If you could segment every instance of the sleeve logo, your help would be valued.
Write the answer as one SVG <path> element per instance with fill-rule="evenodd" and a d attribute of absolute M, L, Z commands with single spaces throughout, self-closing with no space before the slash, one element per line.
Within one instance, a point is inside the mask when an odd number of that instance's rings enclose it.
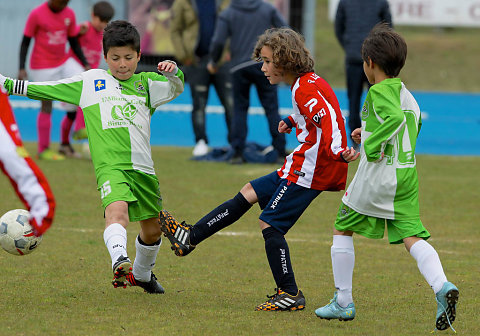
<path fill-rule="evenodd" d="M 94 80 L 94 82 L 95 92 L 103 90 L 106 88 L 106 84 L 104 79 L 97 79 L 99 80 Z"/>

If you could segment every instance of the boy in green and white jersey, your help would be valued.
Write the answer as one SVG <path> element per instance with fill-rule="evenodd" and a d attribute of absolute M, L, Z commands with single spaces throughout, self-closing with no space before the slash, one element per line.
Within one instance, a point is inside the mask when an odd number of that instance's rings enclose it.
<path fill-rule="evenodd" d="M 164 293 L 163 289 L 152 272 L 161 242 L 161 232 L 157 217 L 162 207 L 162 203 L 158 180 L 155 173 L 151 156 L 150 137 L 150 125 L 151 117 L 157 107 L 172 100 L 182 92 L 184 87 L 184 75 L 171 60 L 158 63 L 158 69 L 163 75 L 152 72 L 135 73 L 140 56 L 140 37 L 134 26 L 125 21 L 113 21 L 104 30 L 103 42 L 104 58 L 110 70 L 93 69 L 70 78 L 57 81 L 30 83 L 26 81 L 8 79 L 0 75 L 0 84 L 11 94 L 22 95 L 34 99 L 63 101 L 79 106 L 83 109 L 92 159 L 105 213 L 106 228 L 104 232 L 104 240 L 111 257 L 114 276 L 112 283 L 114 287 L 139 286 L 149 293 Z M 126 228 L 130 221 L 140 221 L 141 230 L 136 240 L 136 256 L 133 266 L 127 255 L 126 246 L 127 237 Z"/>
<path fill-rule="evenodd" d="M 404 243 L 406 248 L 417 262 L 418 268 L 436 294 L 437 304 L 436 329 L 441 330 L 447 329 L 455 319 L 459 291 L 452 283 L 447 281 L 437 252 L 426 240 L 431 236 L 421 222 L 419 213 L 418 186 L 415 157 L 416 140 L 421 126 L 421 114 L 417 103 L 412 95 L 397 76 L 404 65 L 408 48 L 402 37 L 385 24 L 377 24 L 364 41 L 362 48 L 365 74 L 372 85 L 368 93 L 362 111 L 362 128 L 352 131 L 352 137 L 357 143 L 361 143 L 361 155 L 358 169 L 344 196 L 336 219 L 331 254 L 335 286 L 337 290 L 329 304 L 316 310 L 316 316 L 326 319 L 352 320 L 355 316 L 355 309 L 352 296 L 352 279 L 355 258 L 352 235 L 356 233 L 369 238 L 383 238 L 386 224 L 390 244 Z"/>

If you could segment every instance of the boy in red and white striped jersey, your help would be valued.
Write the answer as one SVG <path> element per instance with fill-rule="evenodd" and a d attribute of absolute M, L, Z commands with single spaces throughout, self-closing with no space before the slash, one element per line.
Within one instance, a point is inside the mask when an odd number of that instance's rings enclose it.
<path fill-rule="evenodd" d="M 263 62 L 262 70 L 271 84 L 286 83 L 291 86 L 292 94 L 293 113 L 278 124 L 279 133 L 289 133 L 295 128 L 299 144 L 291 154 L 287 156 L 282 167 L 276 171 L 247 183 L 234 198 L 225 202 L 205 216 L 193 226 L 177 222 L 166 210 L 160 213 L 161 226 L 177 255 L 181 256 L 190 253 L 196 245 L 216 232 L 234 223 L 257 202 L 263 211 L 259 218 L 259 222 L 265 242 L 267 258 L 277 286 L 276 293 L 267 301 L 257 306 L 256 311 L 300 310 L 305 308 L 305 298 L 297 286 L 291 264 L 288 245 L 284 236 L 295 223 L 311 202 L 323 191 L 338 191 L 344 189 L 347 176 L 347 163 L 358 158 L 359 154 L 352 148 L 348 148 L 344 121 L 335 94 L 327 82 L 313 72 L 314 61 L 305 45 L 303 37 L 289 28 L 272 28 L 260 36 L 255 47 L 253 57 Z"/>

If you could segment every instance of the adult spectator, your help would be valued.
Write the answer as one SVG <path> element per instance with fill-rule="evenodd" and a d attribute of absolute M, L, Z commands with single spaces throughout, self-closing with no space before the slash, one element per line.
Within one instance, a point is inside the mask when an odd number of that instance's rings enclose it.
<path fill-rule="evenodd" d="M 228 5 L 228 0 L 176 0 L 173 4 L 171 10 L 172 15 L 171 28 L 171 39 L 175 49 L 176 57 L 184 66 L 185 77 L 190 86 L 193 105 L 192 116 L 192 123 L 196 144 L 193 151 L 193 156 L 202 156 L 208 153 L 208 138 L 206 132 L 206 107 L 211 83 L 213 85 L 224 108 L 227 131 L 227 137 L 229 144 L 231 140 L 231 121 L 233 113 L 233 104 L 228 62 L 222 62 L 218 72 L 211 75 L 207 70 L 208 57 L 211 41 L 215 28 L 217 14 Z"/>
<path fill-rule="evenodd" d="M 360 109 L 360 101 L 363 91 L 364 85 L 370 86 L 363 70 L 363 61 L 361 55 L 361 47 L 364 40 L 374 26 L 378 23 L 383 21 L 392 27 L 392 20 L 389 5 L 387 0 L 340 0 L 336 13 L 335 24 L 335 34 L 340 44 L 345 52 L 345 68 L 349 106 L 349 118 L 348 125 L 351 132 L 357 128 L 361 128 Z"/>
<path fill-rule="evenodd" d="M 243 155 L 247 134 L 247 117 L 250 101 L 250 85 L 255 85 L 261 104 L 265 111 L 269 126 L 269 130 L 272 138 L 272 146 L 278 153 L 279 158 L 284 159 L 286 142 L 285 135 L 278 132 L 278 125 L 281 119 L 279 115 L 277 89 L 276 85 L 271 85 L 261 70 L 262 64 L 252 59 L 253 50 L 258 37 L 267 29 L 274 27 L 283 27 L 288 25 L 285 20 L 274 6 L 261 0 L 232 0 L 230 5 L 219 15 L 210 48 L 210 60 L 208 67 L 211 73 L 215 72 L 227 39 L 230 39 L 231 69 L 234 108 L 232 128 L 232 145 L 234 152 L 231 163 L 237 164 L 245 161 Z"/>

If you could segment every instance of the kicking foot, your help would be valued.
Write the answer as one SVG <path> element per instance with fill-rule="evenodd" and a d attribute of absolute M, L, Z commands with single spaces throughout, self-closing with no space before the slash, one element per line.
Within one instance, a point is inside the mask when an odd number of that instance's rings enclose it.
<path fill-rule="evenodd" d="M 114 264 L 113 267 L 113 273 L 114 277 L 112 281 L 112 285 L 116 288 L 121 287 L 126 288 L 127 284 L 127 280 L 126 275 L 131 274 L 132 268 L 132 264 L 129 258 L 122 255 L 121 255 Z"/>
<path fill-rule="evenodd" d="M 190 230 L 192 226 L 185 223 L 186 222 L 179 223 L 167 210 L 162 210 L 159 215 L 159 222 L 164 236 L 168 238 L 171 244 L 171 248 L 177 256 L 185 256 L 195 249 L 194 245 L 190 244 Z"/>

